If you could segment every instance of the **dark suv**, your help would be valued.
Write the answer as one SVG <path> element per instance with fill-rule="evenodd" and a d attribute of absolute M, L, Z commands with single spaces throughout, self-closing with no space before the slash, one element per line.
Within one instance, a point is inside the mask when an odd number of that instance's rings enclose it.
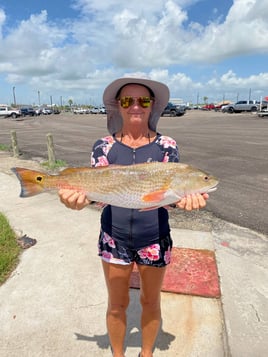
<path fill-rule="evenodd" d="M 21 111 L 21 115 L 24 116 L 32 116 L 36 115 L 36 114 L 35 110 L 31 107 L 25 107 L 20 109 Z"/>
<path fill-rule="evenodd" d="M 169 102 L 168 104 L 162 113 L 161 116 L 168 115 L 173 117 L 177 116 L 181 116 L 185 114 L 185 107 L 178 105 L 172 104 L 174 103 Z"/>

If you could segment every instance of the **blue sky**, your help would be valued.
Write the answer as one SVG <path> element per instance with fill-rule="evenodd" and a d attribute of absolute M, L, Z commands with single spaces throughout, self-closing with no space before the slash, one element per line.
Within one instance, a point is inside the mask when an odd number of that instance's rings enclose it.
<path fill-rule="evenodd" d="M 41 104 L 49 103 L 52 96 L 54 104 L 67 103 L 69 99 L 78 104 L 82 103 L 96 105 L 102 104 L 102 92 L 106 85 L 116 78 L 124 76 L 145 76 L 165 82 L 170 88 L 172 98 L 181 98 L 186 102 L 196 103 L 198 97 L 200 101 L 206 96 L 209 102 L 218 102 L 224 98 L 231 100 L 252 98 L 257 99 L 268 94 L 268 20 L 268 0 L 155 0 L 145 5 L 144 1 L 138 0 L 128 3 L 124 0 L 0 0 L 0 103 L 13 103 L 15 94 L 17 104 L 38 104 L 39 96 Z"/>

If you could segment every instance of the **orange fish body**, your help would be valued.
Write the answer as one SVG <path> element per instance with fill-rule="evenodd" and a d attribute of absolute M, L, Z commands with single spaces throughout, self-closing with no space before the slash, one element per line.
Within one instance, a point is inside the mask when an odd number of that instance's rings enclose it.
<path fill-rule="evenodd" d="M 13 168 L 12 170 L 17 176 L 21 184 L 21 197 L 27 197 L 35 195 L 48 190 L 57 190 L 63 188 L 84 192 L 90 200 L 121 207 L 139 209 L 148 209 L 160 207 L 177 202 L 183 197 L 188 194 L 210 192 L 216 189 L 218 181 L 215 177 L 211 176 L 204 172 L 189 165 L 180 163 L 173 163 L 153 162 L 126 166 L 112 165 L 103 167 L 89 168 L 84 167 L 72 168 L 68 168 L 62 171 L 57 175 L 52 175 L 22 168 Z"/>

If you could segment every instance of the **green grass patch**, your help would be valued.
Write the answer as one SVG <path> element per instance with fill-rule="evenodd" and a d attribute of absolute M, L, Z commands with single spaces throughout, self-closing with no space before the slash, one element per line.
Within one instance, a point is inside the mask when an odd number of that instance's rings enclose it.
<path fill-rule="evenodd" d="M 48 161 L 43 162 L 42 161 L 41 166 L 43 166 L 50 169 L 55 169 L 63 167 L 67 167 L 68 166 L 66 162 L 63 160 L 56 160 L 55 163 L 50 164 Z"/>
<path fill-rule="evenodd" d="M 18 260 L 21 250 L 16 241 L 16 236 L 9 223 L 5 216 L 0 212 L 0 285 L 5 281 L 16 266 L 18 262 Z"/>
<path fill-rule="evenodd" d="M 0 143 L 0 151 L 9 151 L 10 149 L 11 148 L 7 145 L 3 144 Z"/>

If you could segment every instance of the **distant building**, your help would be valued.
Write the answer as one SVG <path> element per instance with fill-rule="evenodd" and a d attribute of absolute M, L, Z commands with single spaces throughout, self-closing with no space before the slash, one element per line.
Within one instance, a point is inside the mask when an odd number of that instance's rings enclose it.
<path fill-rule="evenodd" d="M 179 105 L 183 104 L 184 102 L 182 98 L 170 98 L 170 100 L 169 101 L 174 104 Z"/>

